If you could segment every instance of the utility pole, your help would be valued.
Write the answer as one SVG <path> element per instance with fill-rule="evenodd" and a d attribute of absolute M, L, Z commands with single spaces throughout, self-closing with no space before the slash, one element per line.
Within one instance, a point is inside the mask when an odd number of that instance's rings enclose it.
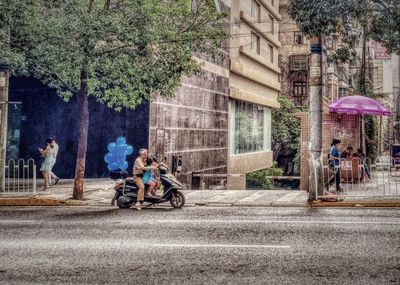
<path fill-rule="evenodd" d="M 5 192 L 5 173 L 6 151 L 7 141 L 8 109 L 8 97 L 9 75 L 9 70 L 8 65 L 0 64 L 0 190 Z"/>
<path fill-rule="evenodd" d="M 310 132 L 309 155 L 309 201 L 316 200 L 317 194 L 322 196 L 323 190 L 323 184 L 322 161 L 321 157 L 322 153 L 322 132 L 323 110 L 323 61 L 322 36 L 311 38 L 310 78 L 309 109 L 310 114 L 309 123 Z"/>
<path fill-rule="evenodd" d="M 366 56 L 367 36 L 366 32 L 367 28 L 365 23 L 363 26 L 363 38 L 362 55 L 362 59 L 360 73 L 360 91 L 362 96 L 366 96 L 366 69 L 367 71 L 366 64 Z M 365 154 L 366 152 L 365 127 L 365 123 L 364 116 L 361 116 L 360 121 L 361 126 L 360 147 L 363 151 Z"/>

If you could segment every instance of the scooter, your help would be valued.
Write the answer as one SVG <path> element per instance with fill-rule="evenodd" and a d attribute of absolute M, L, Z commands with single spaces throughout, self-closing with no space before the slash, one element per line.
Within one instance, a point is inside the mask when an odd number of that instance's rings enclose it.
<path fill-rule="evenodd" d="M 161 162 L 157 168 L 160 174 L 160 179 L 164 189 L 164 192 L 162 196 L 144 196 L 144 202 L 148 202 L 152 205 L 168 202 L 168 200 L 173 208 L 182 208 L 185 203 L 185 198 L 183 194 L 180 190 L 185 190 L 185 187 L 171 174 L 167 165 Z M 117 202 L 117 206 L 122 209 L 130 208 L 134 204 L 136 203 L 138 188 L 134 182 L 133 178 L 128 178 L 128 172 L 111 172 L 110 177 L 116 181 L 116 185 L 114 189 L 116 190 L 115 194 L 111 202 L 111 205 L 115 205 L 115 201 Z M 148 193 L 148 185 L 146 185 L 145 193 Z"/>

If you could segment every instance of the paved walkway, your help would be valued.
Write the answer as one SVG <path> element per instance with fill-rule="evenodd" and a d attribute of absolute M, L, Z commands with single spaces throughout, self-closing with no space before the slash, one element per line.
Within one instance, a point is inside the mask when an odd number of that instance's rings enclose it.
<path fill-rule="evenodd" d="M 187 190 L 181 191 L 185 194 L 186 202 L 186 206 L 265 206 L 308 206 L 307 200 L 308 196 L 306 192 L 295 190 Z M 93 180 L 87 179 L 84 185 L 84 196 L 85 202 L 89 205 L 109 205 L 114 194 L 113 186 L 114 182 L 109 179 L 99 179 Z M 47 191 L 40 191 L 41 187 L 38 187 L 38 196 L 65 200 L 72 198 L 73 185 L 71 180 L 61 181 L 57 186 L 51 186 Z"/>

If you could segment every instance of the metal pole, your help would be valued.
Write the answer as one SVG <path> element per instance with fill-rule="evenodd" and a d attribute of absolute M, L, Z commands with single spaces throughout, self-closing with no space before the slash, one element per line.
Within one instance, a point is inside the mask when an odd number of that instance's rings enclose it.
<path fill-rule="evenodd" d="M 0 187 L 2 191 L 5 191 L 5 172 L 6 152 L 7 142 L 8 108 L 8 97 L 9 75 L 9 70 L 8 65 L 0 64 Z"/>

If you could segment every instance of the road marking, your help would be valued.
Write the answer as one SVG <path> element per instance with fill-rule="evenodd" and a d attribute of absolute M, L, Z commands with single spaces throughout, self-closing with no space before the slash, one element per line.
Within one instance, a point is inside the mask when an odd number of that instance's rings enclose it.
<path fill-rule="evenodd" d="M 361 224 L 382 225 L 400 225 L 400 221 L 398 222 L 395 221 L 391 222 L 375 221 L 377 222 L 371 221 L 335 221 L 311 220 L 263 220 L 265 221 L 259 220 L 155 220 L 156 223 L 211 223 L 215 224 L 222 223 L 231 224 L 231 223 L 254 224 L 254 223 L 263 224 L 281 223 L 288 224 Z M 137 222 L 139 221 L 134 221 Z"/>
<path fill-rule="evenodd" d="M 16 224 L 21 223 L 25 223 L 30 224 L 42 222 L 38 220 L 39 221 L 31 220 L 0 220 L 0 224 L 9 224 L 18 223 Z"/>
<path fill-rule="evenodd" d="M 215 219 L 211 220 L 207 219 L 197 220 L 168 220 L 170 219 L 162 220 L 159 219 L 155 220 L 150 219 L 146 220 L 128 220 L 115 222 L 120 226 L 129 225 L 135 224 L 133 225 L 170 224 L 197 224 L 201 223 L 206 224 L 314 224 L 355 225 L 400 225 L 400 221 L 345 221 L 337 220 L 339 221 L 309 220 L 228 220 L 221 220 Z M 40 224 L 44 221 L 36 220 L 0 220 L 0 224 Z M 73 221 L 47 221 L 48 223 L 53 224 L 80 224 L 83 222 L 77 220 Z M 102 225 L 105 223 L 102 221 L 95 221 L 91 224 L 97 224 Z"/>
<path fill-rule="evenodd" d="M 43 240 L 44 239 L 28 238 L 30 239 L 18 240 L 3 240 L 0 244 L 0 249 L 6 248 L 9 249 L 32 248 L 36 250 L 41 249 L 48 249 L 48 248 L 64 250 L 73 249 L 88 249 L 88 248 L 109 250 L 116 249 L 135 249 L 162 248 L 229 248 L 252 249 L 288 249 L 292 247 L 289 245 L 275 245 L 253 244 L 249 245 L 243 244 L 182 244 L 166 243 L 162 244 L 158 243 L 147 243 L 147 241 L 143 241 L 137 240 L 134 242 L 127 240 L 89 240 L 91 241 L 80 240 L 78 243 L 76 239 L 53 240 L 55 239 Z"/>
<path fill-rule="evenodd" d="M 159 247 L 176 247 L 183 248 L 181 247 L 192 248 L 199 248 L 197 247 L 206 248 L 257 248 L 255 249 L 264 248 L 270 248 L 287 249 L 291 247 L 292 246 L 286 245 L 251 245 L 231 244 L 150 244 L 150 246 Z"/>

